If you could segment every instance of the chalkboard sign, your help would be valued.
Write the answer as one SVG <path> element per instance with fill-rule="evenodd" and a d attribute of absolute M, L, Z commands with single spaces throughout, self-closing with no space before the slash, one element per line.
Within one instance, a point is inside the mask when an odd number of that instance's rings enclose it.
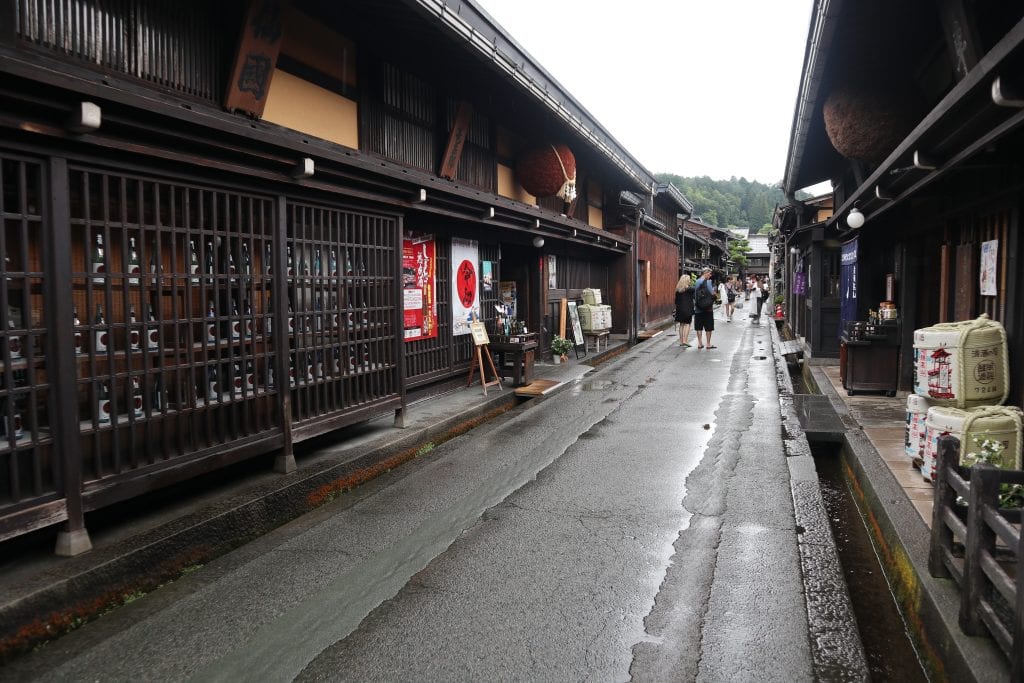
<path fill-rule="evenodd" d="M 585 342 L 577 308 L 577 302 L 570 300 L 568 303 L 568 310 L 572 327 L 572 332 L 575 346 L 582 346 Z"/>

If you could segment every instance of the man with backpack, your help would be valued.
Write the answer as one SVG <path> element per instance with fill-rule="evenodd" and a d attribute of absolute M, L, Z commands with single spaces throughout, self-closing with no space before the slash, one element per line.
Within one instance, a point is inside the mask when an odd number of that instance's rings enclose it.
<path fill-rule="evenodd" d="M 714 328 L 714 316 L 713 309 L 715 301 L 714 287 L 711 268 L 705 267 L 702 272 L 694 287 L 694 324 L 698 345 L 698 350 L 706 348 L 711 349 L 718 348 L 711 344 L 711 339 Z"/>

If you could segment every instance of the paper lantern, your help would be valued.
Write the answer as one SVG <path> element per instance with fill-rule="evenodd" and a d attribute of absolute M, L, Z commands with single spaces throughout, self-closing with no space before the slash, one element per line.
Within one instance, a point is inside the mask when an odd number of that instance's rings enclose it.
<path fill-rule="evenodd" d="M 544 146 L 528 150 L 521 155 L 517 163 L 516 172 L 518 181 L 526 191 L 537 197 L 560 196 L 565 202 L 572 202 L 576 195 L 575 185 L 576 179 L 576 161 L 570 149 L 565 144 L 550 144 Z"/>

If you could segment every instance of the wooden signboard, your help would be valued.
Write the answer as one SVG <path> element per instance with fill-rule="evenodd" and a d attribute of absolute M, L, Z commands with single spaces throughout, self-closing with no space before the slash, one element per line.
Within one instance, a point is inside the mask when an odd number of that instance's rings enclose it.
<path fill-rule="evenodd" d="M 250 0 L 225 99 L 225 108 L 229 111 L 242 111 L 258 118 L 262 116 L 281 45 L 283 32 L 282 7 L 278 0 Z"/>
<path fill-rule="evenodd" d="M 578 347 L 585 345 L 585 341 L 578 312 L 576 301 L 568 301 L 568 311 L 571 324 L 574 345 Z"/>
<path fill-rule="evenodd" d="M 476 357 L 476 363 L 471 363 L 466 387 L 472 384 L 475 372 L 478 366 L 484 395 L 486 396 L 488 387 L 497 385 L 502 391 L 501 379 L 493 360 L 492 354 L 489 348 L 489 338 L 484 323 L 475 319 L 470 325 L 471 333 L 474 341 Z M 494 379 L 488 381 L 485 371 L 484 357 L 485 357 L 493 375 Z"/>

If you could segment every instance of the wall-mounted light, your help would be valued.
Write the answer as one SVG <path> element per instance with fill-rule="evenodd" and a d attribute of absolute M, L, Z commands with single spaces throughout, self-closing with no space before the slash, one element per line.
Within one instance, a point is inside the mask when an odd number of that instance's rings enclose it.
<path fill-rule="evenodd" d="M 495 211 L 494 207 L 487 207 L 484 211 L 481 216 L 482 219 L 485 220 L 493 219 L 495 215 Z"/>
<path fill-rule="evenodd" d="M 83 101 L 78 104 L 65 123 L 65 126 L 69 131 L 80 134 L 94 131 L 100 128 L 102 120 L 101 108 L 97 105 L 91 102 Z"/>
<path fill-rule="evenodd" d="M 315 172 L 315 165 L 313 159 L 307 157 L 302 159 L 301 159 L 297 165 L 293 167 L 290 174 L 292 178 L 298 179 L 309 178 L 313 176 Z"/>
<path fill-rule="evenodd" d="M 427 201 L 427 190 L 424 188 L 419 188 L 413 195 L 410 199 L 411 203 L 423 203 Z"/>
<path fill-rule="evenodd" d="M 545 242 L 544 238 L 540 236 L 536 236 L 532 238 L 532 243 L 535 248 L 540 248 L 544 246 Z"/>
<path fill-rule="evenodd" d="M 846 221 L 849 227 L 853 229 L 859 229 L 864 225 L 865 217 L 858 207 L 856 202 L 854 206 L 850 211 L 846 217 Z"/>
<path fill-rule="evenodd" d="M 789 252 L 790 250 L 790 254 L 796 255 L 799 254 L 799 248 L 795 246 L 791 246 Z"/>

